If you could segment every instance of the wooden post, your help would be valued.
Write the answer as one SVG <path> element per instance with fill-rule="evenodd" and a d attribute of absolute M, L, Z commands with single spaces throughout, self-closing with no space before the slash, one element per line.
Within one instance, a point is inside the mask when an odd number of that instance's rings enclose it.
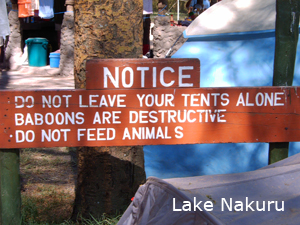
<path fill-rule="evenodd" d="M 273 86 L 291 86 L 293 82 L 294 69 L 299 31 L 299 10 L 300 0 L 292 0 L 288 1 L 284 0 L 276 0 L 276 27 L 275 56 L 274 65 Z M 269 148 L 269 164 L 274 163 L 287 157 L 288 157 L 288 153 L 289 143 L 287 142 L 285 143 L 270 143 Z"/>
<path fill-rule="evenodd" d="M 4 225 L 8 225 L 13 224 L 17 225 L 21 224 L 21 199 L 20 186 L 19 163 L 19 149 L 0 149 L 0 224 Z"/>

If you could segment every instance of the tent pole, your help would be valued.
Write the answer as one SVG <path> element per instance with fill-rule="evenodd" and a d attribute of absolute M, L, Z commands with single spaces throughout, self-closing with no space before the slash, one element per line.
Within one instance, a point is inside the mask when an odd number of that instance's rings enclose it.
<path fill-rule="evenodd" d="M 181 0 L 177 0 L 177 21 L 179 21 L 179 9 L 180 3 L 179 5 L 180 1 Z"/>

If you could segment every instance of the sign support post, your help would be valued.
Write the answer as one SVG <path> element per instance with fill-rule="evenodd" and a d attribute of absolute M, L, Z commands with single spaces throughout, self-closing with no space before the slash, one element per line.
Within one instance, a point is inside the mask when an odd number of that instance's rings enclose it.
<path fill-rule="evenodd" d="M 295 62 L 297 45 L 299 32 L 299 0 L 293 0 L 289 2 L 282 0 L 277 0 L 276 3 L 276 33 L 275 52 L 274 67 L 273 82 L 273 86 L 292 86 L 293 80 Z M 271 164 L 288 157 L 289 141 L 284 143 L 270 143 L 269 148 L 269 164 Z"/>
<path fill-rule="evenodd" d="M 7 224 L 14 224 L 18 225 L 22 223 L 21 214 L 21 199 L 19 167 L 19 149 L 0 149 L 0 172 L 1 170 L 0 177 L 0 224 L 6 225 Z"/>

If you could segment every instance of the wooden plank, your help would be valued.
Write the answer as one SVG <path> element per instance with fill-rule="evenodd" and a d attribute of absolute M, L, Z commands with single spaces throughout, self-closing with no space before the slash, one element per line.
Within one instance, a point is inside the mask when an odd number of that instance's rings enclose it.
<path fill-rule="evenodd" d="M 86 64 L 86 89 L 92 89 L 96 90 L 105 89 L 117 89 L 140 88 L 175 88 L 200 87 L 200 63 L 199 59 L 173 59 L 167 58 L 169 59 L 96 59 L 88 60 Z"/>
<path fill-rule="evenodd" d="M 300 112 L 299 95 L 300 91 L 298 87 L 267 87 L 235 88 L 201 88 L 155 89 L 105 90 L 73 90 L 57 91 L 53 90 L 29 91 L 0 91 L 2 109 L 0 119 L 1 138 L 0 143 L 3 148 L 46 147 L 63 146 L 116 146 L 139 145 L 178 144 L 211 143 L 254 142 L 276 142 L 299 141 L 300 130 L 298 125 L 300 121 L 299 112 Z"/>

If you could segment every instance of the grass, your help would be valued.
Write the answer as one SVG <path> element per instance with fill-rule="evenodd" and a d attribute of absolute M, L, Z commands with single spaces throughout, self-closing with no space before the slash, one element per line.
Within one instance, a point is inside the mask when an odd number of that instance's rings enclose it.
<path fill-rule="evenodd" d="M 68 219 L 71 217 L 75 195 L 74 188 L 75 190 L 76 168 L 77 162 L 74 156 L 74 149 L 70 148 L 54 148 L 48 149 L 42 148 L 40 149 L 22 149 L 20 156 L 20 170 L 22 181 L 22 190 L 21 194 L 22 200 L 22 219 L 24 225 L 76 225 L 80 223 L 75 223 Z M 116 225 L 121 215 L 111 216 L 104 215 L 99 220 L 92 217 L 88 219 L 81 218 L 80 220 L 82 225 Z"/>
<path fill-rule="evenodd" d="M 25 192 L 22 193 L 22 216 L 24 224 L 61 224 L 69 218 L 72 211 L 72 207 L 74 199 L 74 196 L 60 188 L 58 188 L 54 185 L 47 185 L 35 184 L 36 188 L 31 188 L 31 193 Z M 32 186 L 34 184 L 28 184 L 28 186 Z"/>
<path fill-rule="evenodd" d="M 101 218 L 98 220 L 92 217 L 93 218 L 88 220 L 86 219 L 81 219 L 81 223 L 87 225 L 113 225 L 117 224 L 121 216 L 122 215 L 111 216 L 103 215 L 102 218 Z M 66 223 L 63 225 L 72 225 L 75 223 Z"/>

